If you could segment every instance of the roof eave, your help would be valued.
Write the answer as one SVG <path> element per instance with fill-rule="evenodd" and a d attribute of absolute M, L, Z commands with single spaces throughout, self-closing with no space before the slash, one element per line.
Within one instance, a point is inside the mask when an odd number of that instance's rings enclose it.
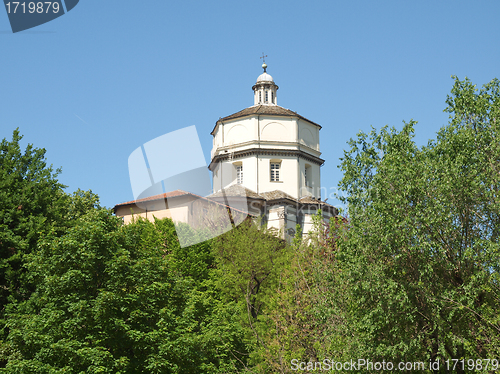
<path fill-rule="evenodd" d="M 223 123 L 223 122 L 241 118 L 246 117 L 257 116 L 262 115 L 278 117 L 296 117 L 303 120 L 308 122 L 313 125 L 318 127 L 321 130 L 322 126 L 304 117 L 297 113 L 285 108 L 279 107 L 283 109 L 289 111 L 293 113 L 259 113 L 257 112 L 245 114 L 245 113 L 239 115 L 237 114 L 253 107 L 249 107 L 230 115 L 223 118 L 219 118 L 216 122 L 214 127 L 210 135 L 214 135 L 218 125 Z"/>

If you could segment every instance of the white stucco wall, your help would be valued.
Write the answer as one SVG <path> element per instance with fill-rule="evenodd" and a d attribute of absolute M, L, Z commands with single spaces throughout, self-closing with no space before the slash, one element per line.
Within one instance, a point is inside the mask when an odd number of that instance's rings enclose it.
<path fill-rule="evenodd" d="M 250 149 L 289 150 L 299 150 L 316 157 L 320 157 L 319 144 L 319 127 L 296 117 L 292 117 L 269 115 L 255 115 L 231 120 L 219 124 L 215 129 L 212 156 L 233 154 Z M 315 197 L 320 197 L 320 165 L 296 156 L 272 155 L 258 155 L 252 154 L 245 157 L 230 157 L 213 168 L 213 185 L 214 193 L 237 182 L 234 163 L 241 163 L 243 167 L 243 186 L 258 193 L 280 190 L 296 198 L 311 195 Z M 272 160 L 281 163 L 280 176 L 280 181 L 270 181 L 270 164 Z M 306 163 L 311 166 L 310 171 L 311 187 L 305 185 L 304 173 Z"/>
<path fill-rule="evenodd" d="M 283 117 L 264 115 L 255 115 L 253 116 L 231 120 L 218 124 L 213 135 L 213 140 L 212 157 L 219 151 L 223 150 L 230 146 L 231 147 L 241 146 L 245 144 L 260 142 L 267 143 L 294 143 L 296 150 L 300 145 L 307 146 L 318 157 L 319 147 L 319 127 L 301 119 L 284 116 Z M 288 147 L 293 144 L 287 144 Z"/>
<path fill-rule="evenodd" d="M 258 193 L 279 190 L 284 192 L 294 197 L 297 197 L 298 191 L 298 179 L 297 158 L 290 156 L 260 156 L 258 159 L 258 168 L 259 174 L 258 178 L 259 182 Z M 280 163 L 279 181 L 271 181 L 271 162 L 275 163 L 276 162 Z"/>
<path fill-rule="evenodd" d="M 147 219 L 154 222 L 155 217 L 158 219 L 167 218 L 171 218 L 175 222 L 188 222 L 188 207 L 175 207 L 168 209 L 165 208 L 165 204 L 160 204 L 158 210 L 146 211 L 146 210 L 136 206 L 132 206 L 120 207 L 117 209 L 115 214 L 120 217 L 123 217 L 125 225 L 140 217 Z"/>
<path fill-rule="evenodd" d="M 320 197 L 320 166 L 308 160 L 302 159 L 304 158 L 299 158 L 300 176 L 300 185 L 299 198 L 306 196 L 312 196 L 318 198 Z M 306 165 L 309 165 L 308 172 L 311 174 L 307 177 L 310 181 L 310 186 L 306 186 L 305 171 Z"/>
<path fill-rule="evenodd" d="M 319 127 L 309 123 L 301 119 L 297 121 L 299 133 L 299 143 L 308 147 L 318 152 L 320 151 L 319 140 Z"/>

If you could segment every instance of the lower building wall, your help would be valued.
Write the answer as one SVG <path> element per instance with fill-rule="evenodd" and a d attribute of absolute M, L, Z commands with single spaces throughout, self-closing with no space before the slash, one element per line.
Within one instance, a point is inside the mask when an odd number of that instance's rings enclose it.
<path fill-rule="evenodd" d="M 170 218 L 176 223 L 185 223 L 190 225 L 194 229 L 210 229 L 214 233 L 227 231 L 234 225 L 238 225 L 248 217 L 248 212 L 236 210 L 202 199 L 195 199 L 197 200 L 185 201 L 183 206 L 177 205 L 174 207 L 155 210 L 146 210 L 136 206 L 123 206 L 117 208 L 115 214 L 120 217 L 123 217 L 124 223 L 128 224 L 139 217 L 154 221 L 154 219 Z M 302 235 L 307 236 L 310 231 L 314 229 L 313 217 L 317 212 L 315 205 L 307 210 L 297 211 L 297 207 L 289 205 L 277 204 L 278 205 L 267 206 L 263 212 L 267 228 L 275 231 L 283 239 L 290 241 L 295 237 L 297 223 L 301 226 Z M 325 224 L 329 221 L 331 214 L 327 212 L 323 213 Z M 251 214 L 256 218 L 259 214 Z"/>
<path fill-rule="evenodd" d="M 128 207 L 118 208 L 115 213 L 119 217 L 123 217 L 124 223 L 126 224 L 130 223 L 135 219 L 139 217 L 149 220 L 153 222 L 155 218 L 158 219 L 169 218 L 176 222 L 187 222 L 188 212 L 188 207 L 178 207 L 170 209 L 154 210 L 149 210 L 147 211 L 136 206 L 134 207 Z"/>

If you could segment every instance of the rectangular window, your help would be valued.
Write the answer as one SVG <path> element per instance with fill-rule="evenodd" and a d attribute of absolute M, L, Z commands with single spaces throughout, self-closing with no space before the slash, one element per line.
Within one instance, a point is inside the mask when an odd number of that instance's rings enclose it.
<path fill-rule="evenodd" d="M 305 185 L 308 187 L 311 187 L 311 176 L 312 178 L 311 171 L 311 167 L 308 165 L 307 164 L 304 170 Z"/>
<path fill-rule="evenodd" d="M 268 103 L 268 92 L 266 89 L 265 94 L 265 103 Z"/>
<path fill-rule="evenodd" d="M 280 163 L 271 163 L 271 181 L 278 181 L 280 180 L 279 176 L 280 170 Z"/>
<path fill-rule="evenodd" d="M 238 165 L 240 166 L 236 166 L 237 185 L 238 184 L 242 184 L 243 182 L 243 169 L 242 165 Z"/>

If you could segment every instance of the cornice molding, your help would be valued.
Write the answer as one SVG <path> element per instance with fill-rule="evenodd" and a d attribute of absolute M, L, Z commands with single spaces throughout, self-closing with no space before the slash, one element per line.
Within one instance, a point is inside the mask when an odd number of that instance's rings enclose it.
<path fill-rule="evenodd" d="M 209 170 L 213 171 L 215 164 L 226 161 L 228 161 L 230 153 L 233 160 L 240 158 L 258 155 L 273 156 L 288 156 L 299 157 L 321 166 L 324 164 L 325 160 L 300 150 L 268 149 L 270 148 L 252 148 L 250 149 L 236 151 L 231 153 L 230 152 L 222 154 L 219 154 L 213 157 L 209 166 Z"/>
<path fill-rule="evenodd" d="M 261 140 L 254 139 L 248 141 L 219 146 L 217 146 L 216 151 L 223 152 L 232 150 L 234 153 L 243 150 L 238 148 L 248 147 L 255 146 L 252 148 L 256 148 L 267 149 L 264 147 L 269 147 L 269 149 L 284 149 L 279 147 L 295 147 L 294 150 L 305 150 L 310 153 L 316 153 L 317 155 L 312 154 L 313 157 L 319 157 L 321 154 L 321 152 L 307 145 L 307 144 L 295 141 L 268 140 Z"/>
<path fill-rule="evenodd" d="M 302 202 L 299 200 L 291 199 L 287 197 L 280 197 L 272 199 L 266 200 L 265 198 L 261 197 L 240 196 L 241 199 L 245 201 L 251 201 L 258 202 L 260 209 L 264 208 L 276 206 L 289 206 L 301 211 L 304 209 L 309 209 L 314 208 L 317 210 L 322 209 L 320 210 L 325 211 L 333 215 L 338 215 L 338 211 L 335 207 L 325 203 L 321 201 L 315 202 Z M 224 203 L 224 197 L 209 197 L 209 199 L 216 201 L 220 203 Z M 231 198 L 235 198 L 233 195 Z"/>

